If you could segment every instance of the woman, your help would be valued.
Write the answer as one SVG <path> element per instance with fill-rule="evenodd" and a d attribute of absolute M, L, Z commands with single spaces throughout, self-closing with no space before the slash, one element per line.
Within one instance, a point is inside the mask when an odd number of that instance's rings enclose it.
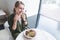
<path fill-rule="evenodd" d="M 21 31 L 22 33 L 23 29 L 24 31 L 27 26 L 28 22 L 27 21 L 27 17 L 23 10 L 24 10 L 24 3 L 20 2 L 22 1 L 17 1 L 15 4 L 14 10 L 13 14 L 8 17 L 8 22 L 10 26 L 9 28 L 11 32 L 14 39 L 16 39 L 16 38 Z"/>

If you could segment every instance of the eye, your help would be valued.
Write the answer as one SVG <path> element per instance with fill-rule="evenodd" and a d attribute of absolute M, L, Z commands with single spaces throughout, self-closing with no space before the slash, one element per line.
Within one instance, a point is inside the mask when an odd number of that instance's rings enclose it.
<path fill-rule="evenodd" d="M 24 8 L 23 9 L 24 11 Z"/>
<path fill-rule="evenodd" d="M 23 10 L 25 9 L 23 8 L 18 8 Z"/>
<path fill-rule="evenodd" d="M 18 8 L 21 9 L 23 8 Z"/>

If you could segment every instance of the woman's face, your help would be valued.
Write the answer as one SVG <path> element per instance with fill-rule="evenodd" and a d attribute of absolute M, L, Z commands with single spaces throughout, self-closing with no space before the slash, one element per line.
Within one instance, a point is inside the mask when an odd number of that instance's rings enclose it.
<path fill-rule="evenodd" d="M 15 7 L 16 13 L 17 14 L 18 14 L 22 13 L 24 9 L 24 5 L 22 4 L 20 4 L 16 9 Z"/>

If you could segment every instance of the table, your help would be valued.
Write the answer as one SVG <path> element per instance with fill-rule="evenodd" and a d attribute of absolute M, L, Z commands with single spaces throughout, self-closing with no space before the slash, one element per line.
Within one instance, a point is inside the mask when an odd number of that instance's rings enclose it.
<path fill-rule="evenodd" d="M 53 36 L 49 33 L 43 30 L 38 29 L 34 29 L 36 32 L 36 36 L 34 38 L 30 39 L 26 39 L 23 34 L 24 32 L 24 31 L 19 34 L 16 39 L 17 40 L 57 40 L 53 37 L 55 36 Z"/>

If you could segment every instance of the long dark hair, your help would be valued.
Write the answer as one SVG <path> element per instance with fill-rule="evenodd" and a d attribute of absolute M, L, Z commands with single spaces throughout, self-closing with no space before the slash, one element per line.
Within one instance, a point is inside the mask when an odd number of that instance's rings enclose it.
<path fill-rule="evenodd" d="M 20 5 L 19 4 L 25 5 L 24 4 L 22 1 L 18 1 L 15 3 L 14 10 L 13 9 L 14 13 L 16 12 L 15 9 L 16 8 Z"/>

